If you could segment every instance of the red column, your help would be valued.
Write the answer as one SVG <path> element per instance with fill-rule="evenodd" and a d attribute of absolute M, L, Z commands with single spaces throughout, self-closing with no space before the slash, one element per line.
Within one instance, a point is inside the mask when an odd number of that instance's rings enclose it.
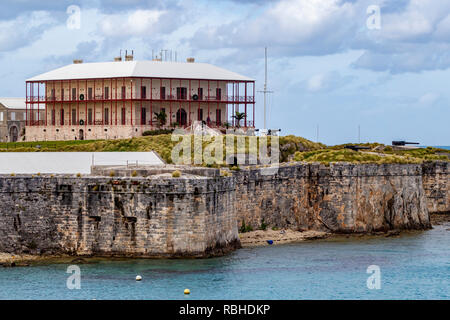
<path fill-rule="evenodd" d="M 71 127 L 72 123 L 72 109 L 71 111 L 72 107 L 71 88 L 71 80 L 69 80 L 69 100 L 68 98 L 69 104 L 69 124 Z"/>
<path fill-rule="evenodd" d="M 245 83 L 245 127 L 247 127 L 247 82 L 243 82 Z"/>
<path fill-rule="evenodd" d="M 191 79 L 189 79 L 189 102 L 188 100 L 189 106 L 189 112 L 188 121 L 188 125 L 191 125 L 191 98 L 192 94 L 191 89 Z"/>
<path fill-rule="evenodd" d="M 253 127 L 255 127 L 255 82 L 253 82 Z"/>
<path fill-rule="evenodd" d="M 235 82 L 232 82 L 232 95 L 233 93 L 232 100 L 232 124 L 234 128 L 235 125 L 235 117 L 234 119 L 235 111 Z"/>
<path fill-rule="evenodd" d="M 88 120 L 87 109 L 87 97 L 88 99 L 87 92 L 87 79 L 85 82 L 85 128 L 87 125 Z M 86 131 L 85 134 L 86 136 Z"/>
<path fill-rule="evenodd" d="M 181 121 L 181 99 L 180 100 L 179 105 L 179 109 L 178 113 L 179 111 L 179 118 L 181 123 Z M 180 90 L 180 98 L 181 98 L 181 85 L 182 85 L 181 83 L 181 79 L 179 80 Z M 181 124 L 180 122 L 179 124 L 181 127 Z"/>
<path fill-rule="evenodd" d="M 207 121 L 207 125 L 209 126 L 210 124 L 208 120 L 209 118 L 210 120 L 210 80 L 208 80 L 208 99 L 207 103 L 208 109 L 208 114 L 206 119 Z"/>
<path fill-rule="evenodd" d="M 225 120 L 228 124 L 228 93 L 229 85 L 227 81 L 226 83 L 226 87 L 225 85 L 226 93 L 225 91 L 226 97 L 226 105 L 225 103 L 226 109 L 226 113 Z"/>
<path fill-rule="evenodd" d="M 96 79 L 94 79 L 94 83 L 93 96 L 94 103 L 93 114 L 93 123 L 95 126 L 96 114 L 96 100 L 95 102 L 96 98 Z"/>
<path fill-rule="evenodd" d="M 104 118 L 104 98 L 105 100 L 104 91 L 104 79 L 102 79 L 102 97 L 101 95 L 102 101 L 102 125 L 106 124 L 105 123 Z"/>
<path fill-rule="evenodd" d="M 78 126 L 80 122 L 79 115 L 79 80 L 77 80 L 77 90 L 76 94 L 77 104 L 77 126 Z"/>
<path fill-rule="evenodd" d="M 131 89 L 130 103 L 131 115 L 131 125 L 133 125 L 133 100 L 132 102 L 133 98 L 133 85 L 132 78 L 130 82 L 132 84 L 130 85 Z"/>
<path fill-rule="evenodd" d="M 142 120 L 142 101 L 143 97 L 142 92 L 142 78 L 140 78 L 140 87 L 141 85 L 140 89 L 141 95 L 140 99 L 141 97 L 140 102 L 140 120 L 141 126 L 143 125 Z"/>
<path fill-rule="evenodd" d="M 25 122 L 26 127 L 28 124 L 28 82 L 26 82 L 26 107 Z"/>
<path fill-rule="evenodd" d="M 121 98 L 122 98 L 122 108 L 125 108 L 125 103 L 123 95 Z M 126 126 L 126 108 L 125 110 L 125 119 L 122 119 L 122 123 L 125 123 Z M 124 78 L 122 78 L 122 88 L 124 85 Z M 125 88 L 125 99 L 126 97 L 126 86 Z"/>
<path fill-rule="evenodd" d="M 153 96 L 153 89 L 152 82 L 153 78 L 149 79 L 151 80 L 150 93 L 150 125 L 153 126 L 153 120 L 152 122 L 153 116 L 152 104 Z"/>
<path fill-rule="evenodd" d="M 114 80 L 116 80 L 115 83 L 115 124 L 117 127 L 117 78 Z"/>

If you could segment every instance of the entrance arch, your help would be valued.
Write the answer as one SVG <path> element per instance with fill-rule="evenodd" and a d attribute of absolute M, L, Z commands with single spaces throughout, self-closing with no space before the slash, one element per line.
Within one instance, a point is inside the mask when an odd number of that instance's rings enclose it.
<path fill-rule="evenodd" d="M 84 131 L 85 130 L 81 129 L 79 131 L 79 140 L 84 140 Z"/>
<path fill-rule="evenodd" d="M 187 115 L 186 111 L 182 108 L 181 108 L 177 110 L 176 121 L 179 125 L 183 126 L 187 125 Z"/>
<path fill-rule="evenodd" d="M 9 136 L 10 134 L 10 142 L 17 142 L 19 137 L 19 134 L 17 126 L 12 126 L 10 129 Z"/>

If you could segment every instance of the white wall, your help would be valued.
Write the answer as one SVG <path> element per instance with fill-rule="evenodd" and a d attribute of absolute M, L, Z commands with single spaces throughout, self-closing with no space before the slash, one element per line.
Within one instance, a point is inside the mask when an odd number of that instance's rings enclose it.
<path fill-rule="evenodd" d="M 93 163 L 96 165 L 126 165 L 127 161 L 133 163 L 137 163 L 150 165 L 162 165 L 164 164 L 154 152 L 4 152 L 0 154 L 0 174 L 12 174 L 10 173 L 21 174 L 52 173 L 58 174 L 65 173 L 69 174 L 82 173 L 90 173 L 90 167 Z"/>

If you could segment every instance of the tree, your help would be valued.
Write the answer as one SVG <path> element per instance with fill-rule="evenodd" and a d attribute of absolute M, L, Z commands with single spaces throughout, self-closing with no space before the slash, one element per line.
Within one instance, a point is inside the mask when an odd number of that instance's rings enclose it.
<path fill-rule="evenodd" d="M 245 119 L 246 116 L 244 112 L 242 112 L 236 111 L 235 115 L 232 116 L 232 118 L 236 119 L 237 122 L 236 127 L 240 128 L 240 124 L 241 120 Z"/>
<path fill-rule="evenodd" d="M 159 112 L 155 112 L 155 116 L 158 124 L 159 129 L 160 128 L 165 125 L 167 120 L 167 116 L 165 112 L 162 110 L 158 113 Z"/>

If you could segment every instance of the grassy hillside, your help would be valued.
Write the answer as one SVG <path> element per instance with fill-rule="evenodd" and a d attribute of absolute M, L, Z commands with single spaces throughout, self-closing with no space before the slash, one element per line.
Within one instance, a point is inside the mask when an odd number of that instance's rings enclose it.
<path fill-rule="evenodd" d="M 367 163 L 419 163 L 430 160 L 449 160 L 448 151 L 434 148 L 394 151 L 392 147 L 377 143 L 359 144 L 370 148 L 369 150 L 355 151 L 345 149 L 345 145 L 332 146 L 328 147 L 323 144 L 310 141 L 301 137 L 291 136 L 280 137 L 280 161 L 285 162 L 293 160 L 298 161 L 327 163 L 336 162 Z M 140 151 L 155 151 L 168 163 L 172 163 L 171 155 L 173 147 L 180 142 L 172 140 L 172 134 L 157 135 L 115 140 L 58 141 L 44 142 L 32 142 L 0 143 L 0 152 L 44 152 L 49 151 L 66 152 L 70 151 L 77 152 Z M 234 152 L 256 154 L 259 146 L 251 143 L 249 137 L 239 136 L 239 140 L 244 138 L 245 144 L 238 148 L 238 136 L 233 136 L 234 140 Z M 191 139 L 191 159 L 193 159 L 194 147 L 193 135 Z M 232 151 L 227 147 L 223 154 L 223 160 L 227 159 L 226 154 Z M 203 142 L 203 150 L 212 142 Z M 270 146 L 272 140 L 268 137 L 268 145 Z M 209 166 L 217 166 L 213 164 Z"/>

